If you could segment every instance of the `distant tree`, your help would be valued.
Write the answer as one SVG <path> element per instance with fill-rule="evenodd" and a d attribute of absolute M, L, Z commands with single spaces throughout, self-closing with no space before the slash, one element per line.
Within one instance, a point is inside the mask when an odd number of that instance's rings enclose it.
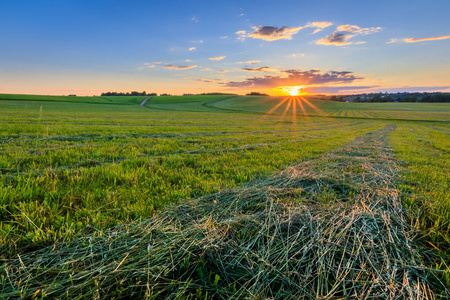
<path fill-rule="evenodd" d="M 269 96 L 268 94 L 257 92 L 251 92 L 245 95 L 258 96 Z"/>

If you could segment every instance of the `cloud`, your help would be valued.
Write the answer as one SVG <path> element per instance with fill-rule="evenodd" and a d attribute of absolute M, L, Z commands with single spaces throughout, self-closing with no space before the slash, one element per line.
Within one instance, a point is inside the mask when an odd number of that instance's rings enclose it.
<path fill-rule="evenodd" d="M 196 50 L 196 47 L 190 47 L 189 50 L 190 51 Z"/>
<path fill-rule="evenodd" d="M 224 83 L 226 87 L 247 88 L 272 88 L 282 86 L 314 85 L 335 84 L 347 84 L 366 78 L 355 75 L 353 72 L 345 71 L 332 71 L 322 72 L 316 69 L 312 69 L 307 71 L 293 70 L 283 70 L 283 75 L 277 76 L 268 76 L 258 77 L 260 76 L 251 77 L 239 82 L 235 81 L 231 81 Z"/>
<path fill-rule="evenodd" d="M 230 71 L 226 70 L 220 70 L 217 72 L 222 73 L 226 73 Z"/>
<path fill-rule="evenodd" d="M 318 28 L 312 33 L 315 34 L 319 32 L 325 28 L 330 26 L 333 24 L 330 22 L 309 22 L 303 27 L 309 27 Z"/>
<path fill-rule="evenodd" d="M 243 40 L 247 37 L 250 37 L 256 39 L 262 39 L 266 41 L 273 41 L 283 39 L 291 40 L 293 35 L 297 34 L 303 27 L 302 26 L 298 27 L 291 28 L 286 26 L 280 28 L 272 26 L 260 26 L 256 27 L 252 27 L 255 31 L 251 32 L 247 34 L 246 31 L 239 31 L 235 34 L 239 35 L 238 39 Z"/>
<path fill-rule="evenodd" d="M 347 24 L 345 25 L 341 25 L 337 27 L 336 31 L 343 32 L 353 33 L 362 35 L 366 35 L 378 32 L 383 29 L 381 28 L 383 27 L 376 27 L 366 28 L 362 28 L 356 25 L 351 25 Z"/>
<path fill-rule="evenodd" d="M 329 45 L 335 45 L 337 46 L 348 45 L 352 43 L 347 41 L 355 35 L 350 35 L 340 32 L 334 32 L 329 35 L 317 41 L 316 44 Z"/>
<path fill-rule="evenodd" d="M 367 42 L 363 41 L 359 41 L 359 42 L 354 43 L 356 44 L 364 44 Z"/>
<path fill-rule="evenodd" d="M 389 44 L 393 43 L 398 42 L 398 39 L 397 38 L 393 38 L 388 42 L 386 43 Z"/>
<path fill-rule="evenodd" d="M 228 39 L 230 37 L 226 36 L 222 36 L 222 37 L 219 38 L 221 39 Z"/>
<path fill-rule="evenodd" d="M 238 69 L 240 70 L 250 72 L 279 72 L 280 70 L 272 68 L 265 66 L 264 67 L 254 68 L 247 68 L 249 67 L 243 68 Z"/>
<path fill-rule="evenodd" d="M 290 56 L 295 57 L 305 56 L 305 54 L 303 53 L 295 53 Z"/>
<path fill-rule="evenodd" d="M 255 60 L 251 61 L 246 61 L 247 64 L 256 64 L 260 62 L 259 60 Z"/>
<path fill-rule="evenodd" d="M 197 79 L 188 79 L 188 80 L 197 82 L 210 83 L 217 83 L 224 82 L 224 80 L 222 79 L 211 79 L 203 78 L 199 78 Z"/>
<path fill-rule="evenodd" d="M 217 61 L 222 60 L 227 56 L 217 56 L 219 57 L 215 57 L 209 58 L 209 60 L 213 60 Z"/>
<path fill-rule="evenodd" d="M 192 17 L 191 20 L 193 22 L 198 23 L 199 22 L 197 18 L 196 17 Z"/>
<path fill-rule="evenodd" d="M 316 44 L 341 46 L 351 44 L 353 43 L 348 40 L 359 35 L 366 35 L 375 33 L 380 31 L 383 27 L 378 27 L 362 28 L 356 25 L 344 24 L 346 25 L 341 25 L 337 27 L 335 31 L 327 36 L 317 41 L 316 40 Z M 366 42 L 358 42 L 355 44 L 362 44 Z"/>
<path fill-rule="evenodd" d="M 211 69 L 207 67 L 203 69 L 200 70 L 203 71 L 211 71 Z"/>
<path fill-rule="evenodd" d="M 176 70 L 183 70 L 195 68 L 197 67 L 196 65 L 186 66 L 169 65 L 166 65 L 162 67 L 164 67 L 164 68 Z"/>
<path fill-rule="evenodd" d="M 450 35 L 447 35 L 443 36 L 438 36 L 426 38 L 409 38 L 402 40 L 408 43 L 413 43 L 417 42 L 430 41 L 439 40 L 450 39 Z"/>

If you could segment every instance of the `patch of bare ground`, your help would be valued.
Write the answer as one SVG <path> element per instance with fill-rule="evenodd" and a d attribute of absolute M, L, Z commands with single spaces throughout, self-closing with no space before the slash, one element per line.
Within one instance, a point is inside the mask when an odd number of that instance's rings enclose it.
<path fill-rule="evenodd" d="M 128 298 L 132 296 L 156 299 L 202 299 L 206 298 L 223 299 L 369 299 L 428 299 L 449 297 L 448 290 L 439 282 L 433 270 L 425 268 L 406 216 L 399 202 L 396 186 L 397 166 L 386 135 L 396 127 L 387 125 L 384 129 L 362 135 L 346 146 L 315 159 L 298 164 L 269 179 L 186 202 L 182 205 L 168 209 L 143 222 L 119 226 L 108 231 L 84 236 L 76 242 L 61 244 L 25 254 L 4 262 L 0 269 L 1 274 L 0 297 L 13 298 L 26 294 L 60 298 L 84 297 L 91 298 Z"/>

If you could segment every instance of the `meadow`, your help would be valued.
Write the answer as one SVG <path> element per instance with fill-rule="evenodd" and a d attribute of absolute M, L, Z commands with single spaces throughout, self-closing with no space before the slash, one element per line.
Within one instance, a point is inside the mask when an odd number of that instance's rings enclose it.
<path fill-rule="evenodd" d="M 296 285 L 281 278 L 275 269 L 285 269 L 292 274 L 299 271 L 286 263 L 274 269 L 274 265 L 285 259 L 276 255 L 296 256 L 283 248 L 292 241 L 289 237 L 263 260 L 260 253 L 242 266 L 271 261 L 271 267 L 249 277 L 243 270 L 209 265 L 219 254 L 209 248 L 220 247 L 211 236 L 207 244 L 197 239 L 199 234 L 185 218 L 188 210 L 198 227 L 208 231 L 233 226 L 221 213 L 233 206 L 243 206 L 236 215 L 246 224 L 233 231 L 233 238 L 256 254 L 274 243 L 271 235 L 257 235 L 257 227 L 247 227 L 253 222 L 260 227 L 277 228 L 284 237 L 283 223 L 258 223 L 261 219 L 292 219 L 305 206 L 321 225 L 334 211 L 360 205 L 362 195 L 372 198 L 388 189 L 405 213 L 403 224 L 404 240 L 414 244 L 423 269 L 413 272 L 431 272 L 429 285 L 415 289 L 407 295 L 431 294 L 445 297 L 450 283 L 450 210 L 448 153 L 450 149 L 450 105 L 445 103 L 340 103 L 305 97 L 166 96 L 152 98 L 142 107 L 138 106 L 145 97 L 81 97 L 14 95 L 0 95 L 0 234 L 1 272 L 0 297 L 33 296 L 107 298 L 137 295 L 153 298 L 189 298 L 193 299 L 239 297 L 266 298 L 294 298 L 302 295 L 292 293 Z M 357 291 L 347 285 L 359 279 L 342 277 L 339 281 L 338 270 L 335 278 L 314 277 L 315 297 L 352 295 Z M 62 254 L 43 264 L 54 271 L 43 275 L 42 266 L 34 263 L 56 251 L 65 253 L 69 262 L 83 261 L 83 267 L 67 264 L 52 268 Z M 261 207 L 232 201 L 224 195 L 248 195 L 248 200 L 263 194 L 276 202 L 273 209 L 260 199 Z M 284 171 L 302 165 L 298 172 L 309 171 L 307 179 L 296 175 L 274 185 L 271 180 Z M 148 231 L 153 233 L 161 245 L 150 262 Z M 168 259 L 173 267 L 150 271 L 150 266 Z M 75 280 L 64 272 L 92 269 Z M 268 289 L 258 289 L 265 275 L 273 279 Z M 327 168 L 343 157 L 347 158 L 334 169 Z M 385 152 L 386 161 L 379 162 L 376 154 Z M 143 260 L 147 273 L 136 272 Z M 230 246 L 220 257 L 238 250 Z M 120 266 L 135 276 L 117 272 Z M 387 293 L 381 288 L 372 286 L 373 292 Z M 247 244 L 250 240 L 259 238 L 261 244 Z M 407 293 L 393 289 L 392 296 Z M 369 144 L 374 146 L 367 153 L 364 147 Z M 116 250 L 117 257 L 105 258 Z M 101 274 L 94 272 L 94 267 L 105 271 Z M 92 266 L 87 266 L 84 259 L 92 260 Z M 390 245 L 386 251 L 395 252 Z"/>

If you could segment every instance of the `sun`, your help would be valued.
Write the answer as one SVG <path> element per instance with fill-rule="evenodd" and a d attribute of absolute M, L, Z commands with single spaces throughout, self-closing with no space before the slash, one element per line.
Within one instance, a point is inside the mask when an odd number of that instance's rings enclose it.
<path fill-rule="evenodd" d="M 289 95 L 292 96 L 297 96 L 299 93 L 299 89 L 291 89 L 293 90 L 288 91 Z"/>
<path fill-rule="evenodd" d="M 306 86 L 300 85 L 302 86 L 283 86 L 278 88 L 282 91 L 282 92 L 291 96 L 297 96 L 300 94 L 304 94 L 304 92 L 302 92 L 302 89 Z"/>

